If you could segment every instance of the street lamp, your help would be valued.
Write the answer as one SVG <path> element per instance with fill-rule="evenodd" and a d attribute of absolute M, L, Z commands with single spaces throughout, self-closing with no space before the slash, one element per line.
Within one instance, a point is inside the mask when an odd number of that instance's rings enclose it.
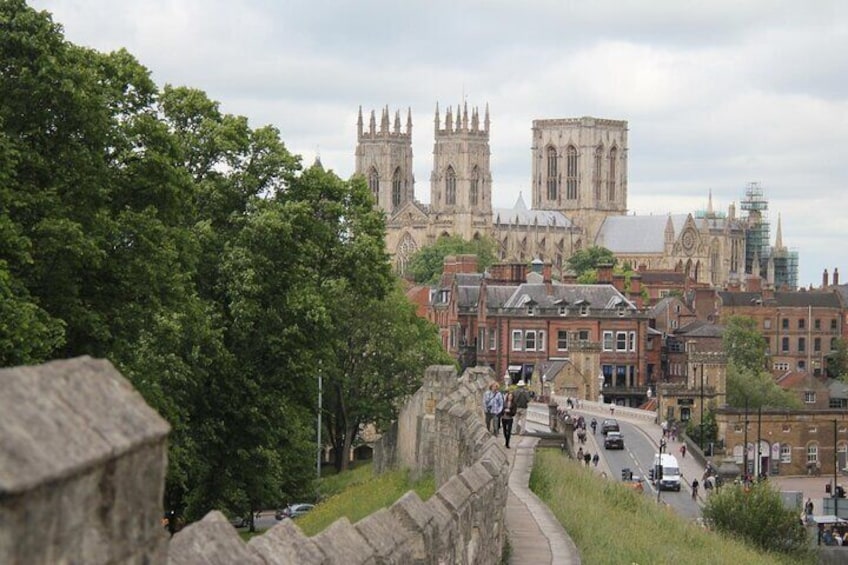
<path fill-rule="evenodd" d="M 318 382 L 318 399 L 317 422 L 317 459 L 316 464 L 317 478 L 320 480 L 321 476 L 322 442 L 321 438 L 322 424 L 322 404 L 323 384 L 321 368 L 319 359 Z"/>

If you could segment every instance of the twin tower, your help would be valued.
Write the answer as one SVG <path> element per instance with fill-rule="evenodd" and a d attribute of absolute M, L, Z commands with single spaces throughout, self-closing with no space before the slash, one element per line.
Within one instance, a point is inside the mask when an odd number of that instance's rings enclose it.
<path fill-rule="evenodd" d="M 360 106 L 357 125 L 356 173 L 365 177 L 379 207 L 385 211 L 388 219 L 388 251 L 394 254 L 403 253 L 402 246 L 417 248 L 431 244 L 441 235 L 459 235 L 465 239 L 498 235 L 506 218 L 528 216 L 519 209 L 493 209 L 490 158 L 490 119 L 488 105 L 483 114 L 465 104 L 445 110 L 443 121 L 438 104 L 435 109 L 433 162 L 429 207 L 415 201 L 414 187 L 411 110 L 407 111 L 405 129 L 398 110 L 392 117 L 388 107 L 382 109 L 378 125 L 376 112 L 372 110 L 367 128 Z M 627 214 L 627 121 L 584 118 L 534 120 L 532 126 L 531 209 L 560 212 L 567 217 L 571 232 L 582 231 L 583 241 L 592 241 L 606 216 Z"/>

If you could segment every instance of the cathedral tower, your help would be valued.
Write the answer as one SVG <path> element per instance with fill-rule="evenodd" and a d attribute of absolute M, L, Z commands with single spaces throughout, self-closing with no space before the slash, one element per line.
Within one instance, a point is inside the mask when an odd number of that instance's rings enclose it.
<path fill-rule="evenodd" d="M 532 131 L 532 208 L 563 212 L 585 230 L 589 241 L 593 241 L 604 218 L 611 215 L 622 215 L 627 213 L 627 121 L 581 117 L 583 118 L 534 120 Z"/>
<path fill-rule="evenodd" d="M 444 128 L 441 122 L 438 104 L 435 113 L 435 132 L 433 170 L 431 176 L 431 200 L 430 209 L 440 217 L 451 219 L 452 228 L 444 231 L 468 239 L 491 233 L 492 221 L 491 190 L 492 182 L 490 163 L 489 130 L 490 125 L 488 105 L 482 123 L 477 108 L 472 109 L 470 116 L 467 105 L 457 107 L 455 116 L 450 106 L 446 111 Z"/>
<path fill-rule="evenodd" d="M 401 131 L 400 111 L 395 112 L 393 124 L 390 124 L 390 117 L 388 105 L 382 111 L 379 129 L 377 126 L 375 112 L 371 111 L 369 126 L 365 130 L 361 106 L 359 110 L 357 125 L 356 172 L 364 176 L 379 208 L 383 209 L 388 217 L 392 216 L 401 206 L 414 199 L 414 188 L 411 110 L 408 110 L 405 133 Z"/>

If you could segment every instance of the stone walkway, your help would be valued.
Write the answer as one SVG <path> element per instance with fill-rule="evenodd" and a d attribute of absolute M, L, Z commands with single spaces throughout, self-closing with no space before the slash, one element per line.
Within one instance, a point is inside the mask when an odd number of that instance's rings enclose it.
<path fill-rule="evenodd" d="M 505 525 L 511 549 L 509 563 L 513 565 L 536 564 L 581 564 L 581 559 L 577 547 L 548 508 L 529 488 L 529 479 L 533 464 L 537 438 L 526 436 L 514 436 L 510 452 L 512 457 Z"/>

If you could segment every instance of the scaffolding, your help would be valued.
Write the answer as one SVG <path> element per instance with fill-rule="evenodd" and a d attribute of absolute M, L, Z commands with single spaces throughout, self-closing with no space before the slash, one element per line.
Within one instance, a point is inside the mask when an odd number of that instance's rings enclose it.
<path fill-rule="evenodd" d="M 745 199 L 741 201 L 741 209 L 747 212 L 747 220 L 745 258 L 745 272 L 755 274 L 765 278 L 768 260 L 771 255 L 770 236 L 770 226 L 767 218 L 768 200 L 764 197 L 762 188 L 758 182 L 749 182 L 746 189 Z M 753 265 L 755 256 L 759 259 L 760 272 L 753 273 Z"/>

